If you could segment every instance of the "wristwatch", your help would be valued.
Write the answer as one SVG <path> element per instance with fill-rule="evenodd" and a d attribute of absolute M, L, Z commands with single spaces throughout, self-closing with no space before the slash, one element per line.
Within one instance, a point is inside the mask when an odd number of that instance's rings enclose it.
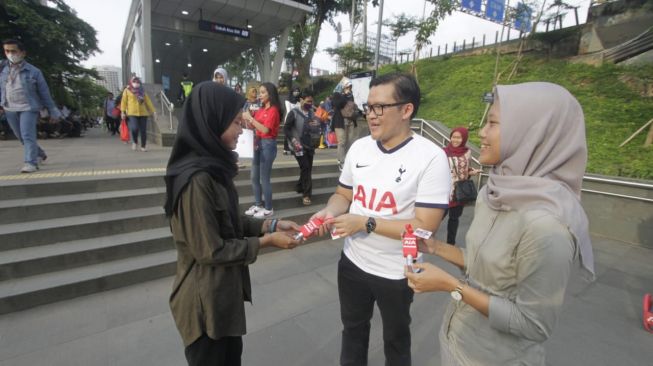
<path fill-rule="evenodd" d="M 462 292 L 464 284 L 465 283 L 460 282 L 458 286 L 452 291 L 450 293 L 451 297 L 457 302 L 459 302 L 462 300 L 463 296 Z"/>
<path fill-rule="evenodd" d="M 376 222 L 374 218 L 370 217 L 369 217 L 365 225 L 366 229 L 366 231 L 368 234 L 374 231 L 376 227 Z"/>

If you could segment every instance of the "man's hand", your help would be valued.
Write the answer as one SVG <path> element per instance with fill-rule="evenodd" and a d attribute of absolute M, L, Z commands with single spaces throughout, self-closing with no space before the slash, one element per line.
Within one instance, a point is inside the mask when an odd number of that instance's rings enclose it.
<path fill-rule="evenodd" d="M 335 234 L 344 237 L 353 235 L 361 231 L 366 231 L 366 223 L 368 218 L 364 216 L 353 214 L 343 214 L 333 219 L 331 224 L 335 229 Z"/>
<path fill-rule="evenodd" d="M 325 208 L 312 215 L 309 221 L 313 220 L 315 218 L 320 218 L 323 222 L 323 223 L 318 230 L 318 236 L 322 236 L 329 232 L 329 228 L 334 218 L 334 215 Z"/>

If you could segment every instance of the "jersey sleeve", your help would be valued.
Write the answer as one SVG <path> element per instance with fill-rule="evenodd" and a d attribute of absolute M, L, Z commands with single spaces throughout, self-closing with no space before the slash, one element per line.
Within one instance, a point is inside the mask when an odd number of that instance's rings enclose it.
<path fill-rule="evenodd" d="M 418 187 L 416 199 L 415 203 L 415 207 L 435 208 L 440 208 L 444 209 L 448 208 L 449 199 L 449 195 L 451 187 L 451 179 L 449 165 L 445 154 L 441 151 L 437 150 L 428 163 L 420 180 Z"/>

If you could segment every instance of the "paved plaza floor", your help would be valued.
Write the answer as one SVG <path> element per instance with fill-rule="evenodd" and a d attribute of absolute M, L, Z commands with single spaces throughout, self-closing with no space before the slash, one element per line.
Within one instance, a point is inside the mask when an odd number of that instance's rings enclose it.
<path fill-rule="evenodd" d="M 183 347 L 168 308 L 172 277 L 157 280 L 0 316 L 0 366 L 110 366 L 184 365 Z M 251 267 L 253 286 L 253 305 L 247 304 L 248 332 L 244 339 L 243 365 L 338 365 L 341 329 L 336 281 L 336 268 L 342 247 L 342 240 L 326 240 L 302 246 L 290 251 L 278 251 L 261 255 Z M 642 295 L 653 290 L 653 251 L 593 235 L 597 274 L 596 282 L 586 283 L 574 276 L 571 281 L 560 321 L 551 338 L 546 343 L 548 365 L 651 365 L 653 361 L 653 335 L 643 330 L 641 317 Z M 128 171 L 139 169 L 164 169 L 170 149 L 153 146 L 146 153 L 134 152 L 118 141 L 92 129 L 84 138 L 41 141 L 50 157 L 39 174 L 51 174 L 47 176 L 16 177 L 22 161 L 22 151 L 16 141 L 0 141 L 0 185 L 20 180 L 43 179 L 56 180 L 58 175 L 69 173 Z M 447 293 L 416 295 L 412 309 L 413 365 L 439 365 L 438 333 L 445 305 L 451 299 Z M 374 314 L 370 344 L 370 365 L 384 365 L 380 318 Z M 473 207 L 467 207 L 462 217 L 459 238 L 463 238 L 473 215 Z M 436 258 L 427 259 L 456 274 L 456 269 Z M 324 151 L 315 158 L 333 161 L 334 151 Z M 278 164 L 295 163 L 291 158 L 279 154 Z M 437 235 L 443 237 L 443 227 Z"/>

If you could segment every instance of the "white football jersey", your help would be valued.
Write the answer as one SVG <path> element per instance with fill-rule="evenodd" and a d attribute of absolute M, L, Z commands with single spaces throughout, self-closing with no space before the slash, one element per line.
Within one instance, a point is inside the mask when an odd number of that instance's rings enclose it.
<path fill-rule="evenodd" d="M 449 166 L 446 155 L 442 149 L 430 141 L 414 133 L 410 138 L 391 150 L 386 150 L 381 144 L 369 136 L 356 140 L 347 153 L 343 169 L 338 183 L 343 187 L 352 190 L 353 195 L 349 213 L 370 217 L 392 220 L 414 219 L 415 207 L 422 207 L 444 209 L 448 208 L 451 180 Z M 373 233 L 359 232 L 345 239 L 344 253 L 354 263 L 365 272 L 388 279 L 404 279 L 404 261 L 401 241 Z"/>

